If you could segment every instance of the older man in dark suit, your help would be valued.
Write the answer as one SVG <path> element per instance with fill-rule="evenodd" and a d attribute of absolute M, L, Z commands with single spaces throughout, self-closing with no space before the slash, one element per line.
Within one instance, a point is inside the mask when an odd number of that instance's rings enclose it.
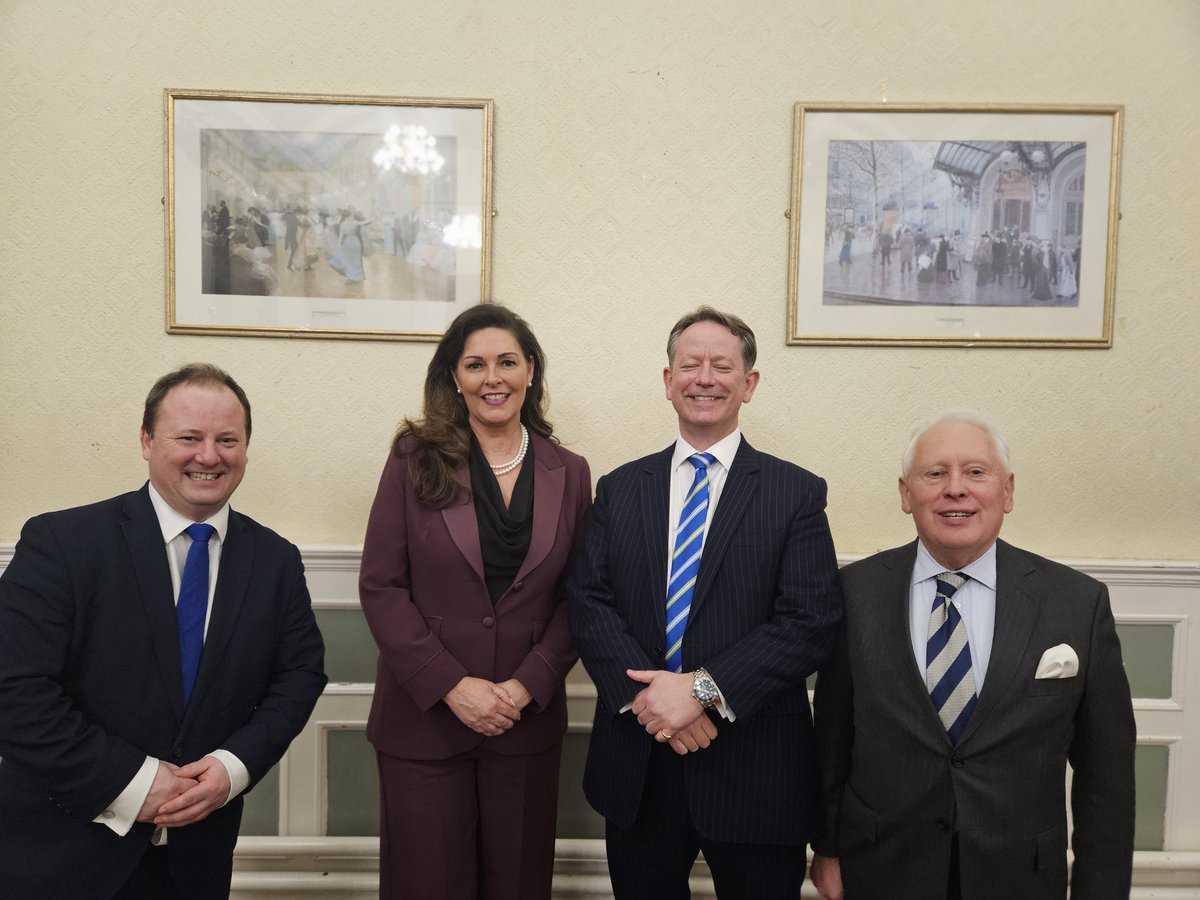
<path fill-rule="evenodd" d="M 619 468 L 600 480 L 582 553 L 569 584 L 569 627 L 599 694 L 583 786 L 591 804 L 605 817 L 609 868 L 616 898 L 688 898 L 688 875 L 699 850 L 704 852 L 720 898 L 796 898 L 805 871 L 804 847 L 819 819 L 812 729 L 805 680 L 830 654 L 841 612 L 836 560 L 824 510 L 826 489 L 820 477 L 752 448 L 737 429 L 740 406 L 750 401 L 759 381 L 753 332 L 736 317 L 704 307 L 678 321 L 669 337 L 665 388 L 678 417 L 679 439 L 663 451 Z"/>
<path fill-rule="evenodd" d="M 855 563 L 842 571 L 847 611 L 837 654 L 818 679 L 814 703 L 827 811 L 827 831 L 814 847 L 813 882 L 826 900 L 944 900 L 1063 900 L 1068 888 L 1065 765 L 1073 767 L 1071 900 L 1124 900 L 1129 896 L 1133 846 L 1135 729 L 1130 696 L 1106 587 L 1080 573 L 997 540 L 1004 517 L 1013 507 L 1013 481 L 1006 442 L 988 421 L 972 412 L 947 414 L 916 433 L 904 457 L 899 485 L 902 509 L 913 516 L 919 540 Z"/>
<path fill-rule="evenodd" d="M 149 483 L 139 490 L 84 507 L 40 515 L 27 522 L 0 588 L 0 899 L 105 900 L 207 900 L 228 897 L 243 793 L 267 773 L 304 725 L 325 683 L 322 640 L 313 617 L 298 550 L 278 535 L 229 508 L 229 499 L 243 477 L 251 428 L 249 402 L 233 378 L 214 366 L 190 365 L 158 379 L 146 401 L 141 434 L 142 453 L 149 465 Z"/>

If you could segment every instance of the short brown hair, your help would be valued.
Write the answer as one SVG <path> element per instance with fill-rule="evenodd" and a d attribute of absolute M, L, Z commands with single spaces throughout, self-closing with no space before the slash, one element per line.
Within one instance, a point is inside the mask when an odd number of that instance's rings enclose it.
<path fill-rule="evenodd" d="M 223 385 L 233 392 L 240 403 L 244 412 L 246 439 L 248 445 L 251 434 L 251 407 L 245 392 L 229 374 L 217 366 L 206 363 L 190 363 L 161 377 L 154 383 L 146 398 L 143 415 L 142 428 L 147 434 L 153 436 L 159 410 L 164 399 L 171 389 L 182 384 L 198 384 Z"/>
<path fill-rule="evenodd" d="M 669 335 L 667 346 L 668 364 L 672 364 L 679 340 L 684 331 L 693 325 L 703 321 L 710 321 L 728 328 L 741 343 L 744 368 L 748 372 L 753 369 L 757 356 L 756 338 L 752 330 L 740 317 L 719 311 L 705 304 L 693 312 L 686 314 L 675 323 Z"/>

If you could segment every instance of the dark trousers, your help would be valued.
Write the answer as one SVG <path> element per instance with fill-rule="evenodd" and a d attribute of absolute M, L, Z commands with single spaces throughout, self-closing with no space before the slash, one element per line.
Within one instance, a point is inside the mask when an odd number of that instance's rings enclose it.
<path fill-rule="evenodd" d="M 167 846 L 150 846 L 130 878 L 112 898 L 112 900 L 182 900 L 182 896 L 175 885 L 168 867 L 168 855 L 169 851 Z"/>
<path fill-rule="evenodd" d="M 408 760 L 377 753 L 381 792 L 380 851 L 380 897 L 386 900 L 549 900 L 553 870 L 560 743 L 538 754 L 507 756 L 488 751 L 485 745 L 447 760 Z"/>
<path fill-rule="evenodd" d="M 806 868 L 805 846 L 744 844 L 715 841 L 696 833 L 688 813 L 684 772 L 685 757 L 679 757 L 665 744 L 654 745 L 638 818 L 630 829 L 624 830 L 609 822 L 605 825 L 608 865 L 616 900 L 687 900 L 690 896 L 688 877 L 698 853 L 703 852 L 712 874 L 717 896 L 723 900 L 795 900 L 799 895 Z"/>

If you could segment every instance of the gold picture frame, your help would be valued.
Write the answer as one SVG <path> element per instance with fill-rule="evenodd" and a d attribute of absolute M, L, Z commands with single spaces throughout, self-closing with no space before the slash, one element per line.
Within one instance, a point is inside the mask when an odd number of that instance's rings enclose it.
<path fill-rule="evenodd" d="M 167 88 L 164 92 L 166 276 L 166 332 L 176 334 L 303 338 L 436 341 L 456 314 L 471 305 L 490 302 L 493 138 L 493 100 L 232 92 Z"/>
<path fill-rule="evenodd" d="M 1108 348 L 1112 345 L 1123 106 L 816 103 L 796 102 L 794 112 L 789 241 L 787 340 L 788 345 Z"/>

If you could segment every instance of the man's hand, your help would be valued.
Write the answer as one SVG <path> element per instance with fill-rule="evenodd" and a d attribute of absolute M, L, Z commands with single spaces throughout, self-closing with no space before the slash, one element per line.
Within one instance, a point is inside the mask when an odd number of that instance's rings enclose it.
<path fill-rule="evenodd" d="M 810 871 L 810 877 L 820 896 L 825 900 L 843 900 L 844 894 L 840 870 L 840 860 L 835 857 L 824 857 L 814 853 Z"/>
<path fill-rule="evenodd" d="M 137 822 L 153 822 L 162 805 L 184 793 L 198 784 L 194 777 L 181 776 L 179 767 L 160 760 L 149 792 L 136 818 Z"/>
<path fill-rule="evenodd" d="M 674 733 L 669 743 L 672 748 L 677 754 L 681 755 L 707 748 L 717 736 L 717 728 L 708 716 L 702 714 L 693 722 L 682 730 Z"/>
<path fill-rule="evenodd" d="M 227 802 L 231 788 L 231 780 L 224 764 L 214 756 L 206 756 L 179 769 L 177 775 L 184 778 L 195 779 L 196 785 L 160 806 L 157 814 L 153 819 L 155 826 L 176 827 L 193 824 L 202 820 Z"/>
<path fill-rule="evenodd" d="M 496 736 L 511 728 L 521 716 L 515 701 L 504 688 L 484 679 L 466 676 L 443 698 L 445 702 L 464 725 L 485 736 Z"/>
<path fill-rule="evenodd" d="M 627 670 L 626 674 L 635 681 L 648 685 L 636 695 L 630 708 L 649 734 L 658 738 L 661 732 L 667 736 L 664 740 L 668 740 L 675 734 L 694 722 L 703 712 L 703 707 L 691 694 L 694 679 L 691 673 L 674 673 L 663 670 Z"/>

